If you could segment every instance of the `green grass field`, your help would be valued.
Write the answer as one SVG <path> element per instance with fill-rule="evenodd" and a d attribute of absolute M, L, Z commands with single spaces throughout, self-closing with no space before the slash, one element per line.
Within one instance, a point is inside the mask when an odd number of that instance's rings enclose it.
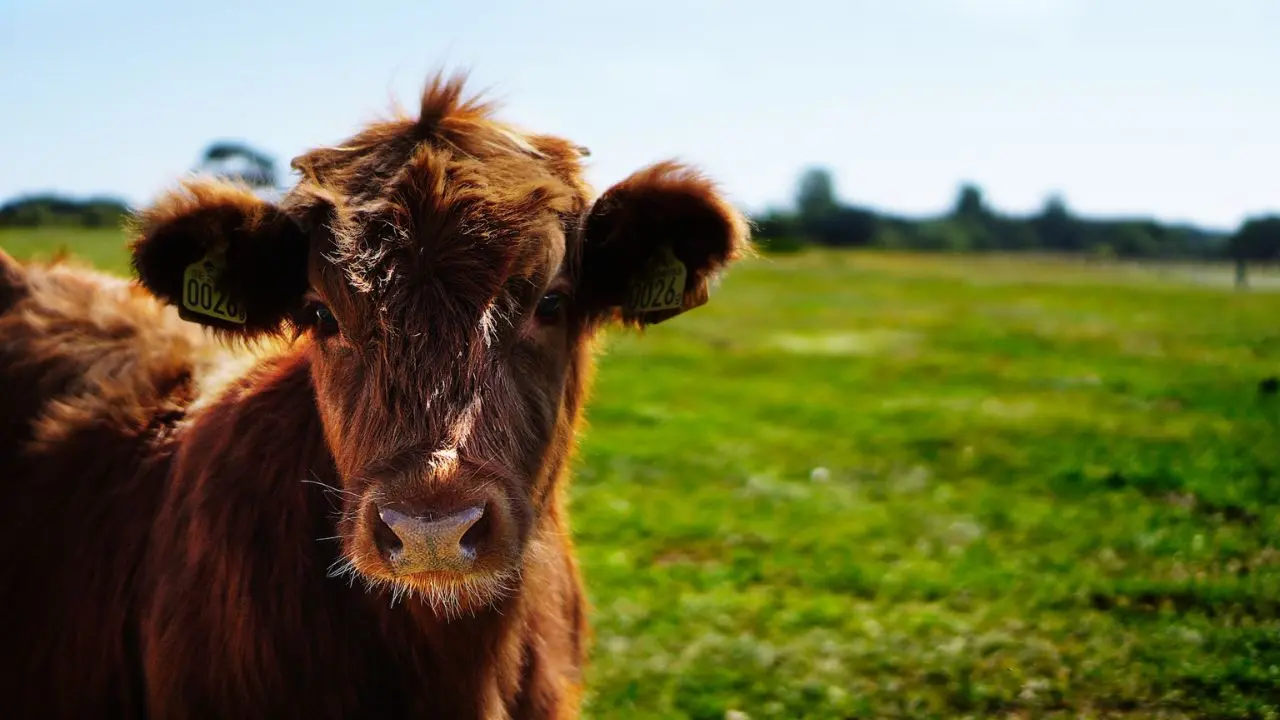
<path fill-rule="evenodd" d="M 573 492 L 574 529 L 590 594 L 595 638 L 588 710 L 591 717 L 725 718 L 729 710 L 755 718 L 934 717 L 1280 717 L 1280 395 L 1259 393 L 1260 380 L 1280 374 L 1280 292 L 1231 290 L 1229 268 L 1149 268 L 1054 260 L 814 252 L 752 261 L 731 273 L 707 306 L 637 336 L 615 333 L 606 342 Z M 71 250 L 123 271 L 120 236 L 0 234 L 0 246 L 20 256 L 69 241 Z"/>

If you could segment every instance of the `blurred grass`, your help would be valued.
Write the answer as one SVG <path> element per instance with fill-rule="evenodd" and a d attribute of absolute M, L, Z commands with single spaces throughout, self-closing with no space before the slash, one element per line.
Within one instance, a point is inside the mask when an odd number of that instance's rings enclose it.
<path fill-rule="evenodd" d="M 927 717 L 1279 717 L 1280 709 L 1280 397 L 1258 393 L 1260 380 L 1280 373 L 1280 293 L 1231 291 L 1229 268 L 1105 266 L 1062 260 L 810 252 L 750 262 L 735 270 L 703 308 L 637 335 L 607 336 L 572 496 L 574 530 L 593 607 L 594 646 L 587 711 L 591 717 L 723 718 L 730 709 L 758 718 Z M 21 256 L 61 241 L 111 269 L 125 268 L 119 236 L 48 234 L 22 239 L 0 233 L 0 247 Z"/>
<path fill-rule="evenodd" d="M 27 229 L 0 228 L 0 249 L 20 259 L 36 259 L 47 260 L 62 251 L 75 255 L 99 267 L 122 273 L 128 272 L 129 258 L 122 231 L 114 228 L 91 229 L 50 227 Z"/>

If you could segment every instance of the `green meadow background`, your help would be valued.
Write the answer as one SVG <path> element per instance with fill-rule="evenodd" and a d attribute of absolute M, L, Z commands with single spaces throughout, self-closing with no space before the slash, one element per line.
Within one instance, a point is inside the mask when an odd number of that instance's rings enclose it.
<path fill-rule="evenodd" d="M 1280 441 L 1280 273 L 1262 268 L 1251 271 L 1250 290 L 1235 290 L 1229 264 L 1146 264 L 1047 257 L 810 250 L 747 261 L 726 277 L 708 305 L 637 335 L 618 332 L 606 337 L 572 493 L 573 526 L 591 601 L 594 645 L 587 713 L 594 718 L 1149 717 L 1280 718 Z M 112 271 L 127 272 L 124 238 L 116 230 L 0 230 L 0 248 L 19 257 L 48 256 L 61 247 Z"/>

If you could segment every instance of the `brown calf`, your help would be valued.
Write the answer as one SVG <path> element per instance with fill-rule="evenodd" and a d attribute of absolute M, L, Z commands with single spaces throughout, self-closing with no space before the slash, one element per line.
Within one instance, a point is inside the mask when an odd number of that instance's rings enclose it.
<path fill-rule="evenodd" d="M 493 118 L 491 108 L 463 97 L 461 80 L 437 78 L 426 88 L 418 117 L 375 122 L 339 145 L 313 150 L 292 161 L 301 179 L 277 205 L 222 180 L 190 180 L 139 215 L 131 249 L 140 287 L 67 265 L 21 267 L 0 252 L 0 459 L 5 501 L 0 512 L 0 638 L 9 669 L 0 675 L 0 715 L 7 717 L 566 717 L 577 713 L 586 643 L 583 596 L 570 542 L 562 491 L 591 369 L 591 337 L 610 322 L 637 327 L 670 318 L 706 301 L 713 277 L 749 249 L 746 223 L 704 177 L 674 162 L 644 168 L 594 200 L 581 174 L 582 149 L 557 137 L 522 132 Z M 206 328 L 231 344 L 209 342 Z"/>

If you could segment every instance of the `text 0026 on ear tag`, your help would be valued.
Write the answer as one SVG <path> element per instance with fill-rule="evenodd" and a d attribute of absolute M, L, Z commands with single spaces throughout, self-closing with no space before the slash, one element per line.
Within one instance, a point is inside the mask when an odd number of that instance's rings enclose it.
<path fill-rule="evenodd" d="M 218 281 L 222 271 L 220 260 L 215 254 L 211 253 L 200 260 L 186 267 L 183 278 L 182 298 L 179 315 L 186 319 L 207 324 L 233 323 L 237 325 L 245 324 L 247 317 L 245 307 L 220 289 Z M 205 318 L 211 318 L 218 322 L 209 323 Z"/>
<path fill-rule="evenodd" d="M 633 313 L 641 313 L 671 310 L 680 310 L 683 306 L 687 269 L 681 261 L 675 257 L 670 248 L 664 247 L 659 254 L 632 283 L 627 296 L 626 309 Z"/>

